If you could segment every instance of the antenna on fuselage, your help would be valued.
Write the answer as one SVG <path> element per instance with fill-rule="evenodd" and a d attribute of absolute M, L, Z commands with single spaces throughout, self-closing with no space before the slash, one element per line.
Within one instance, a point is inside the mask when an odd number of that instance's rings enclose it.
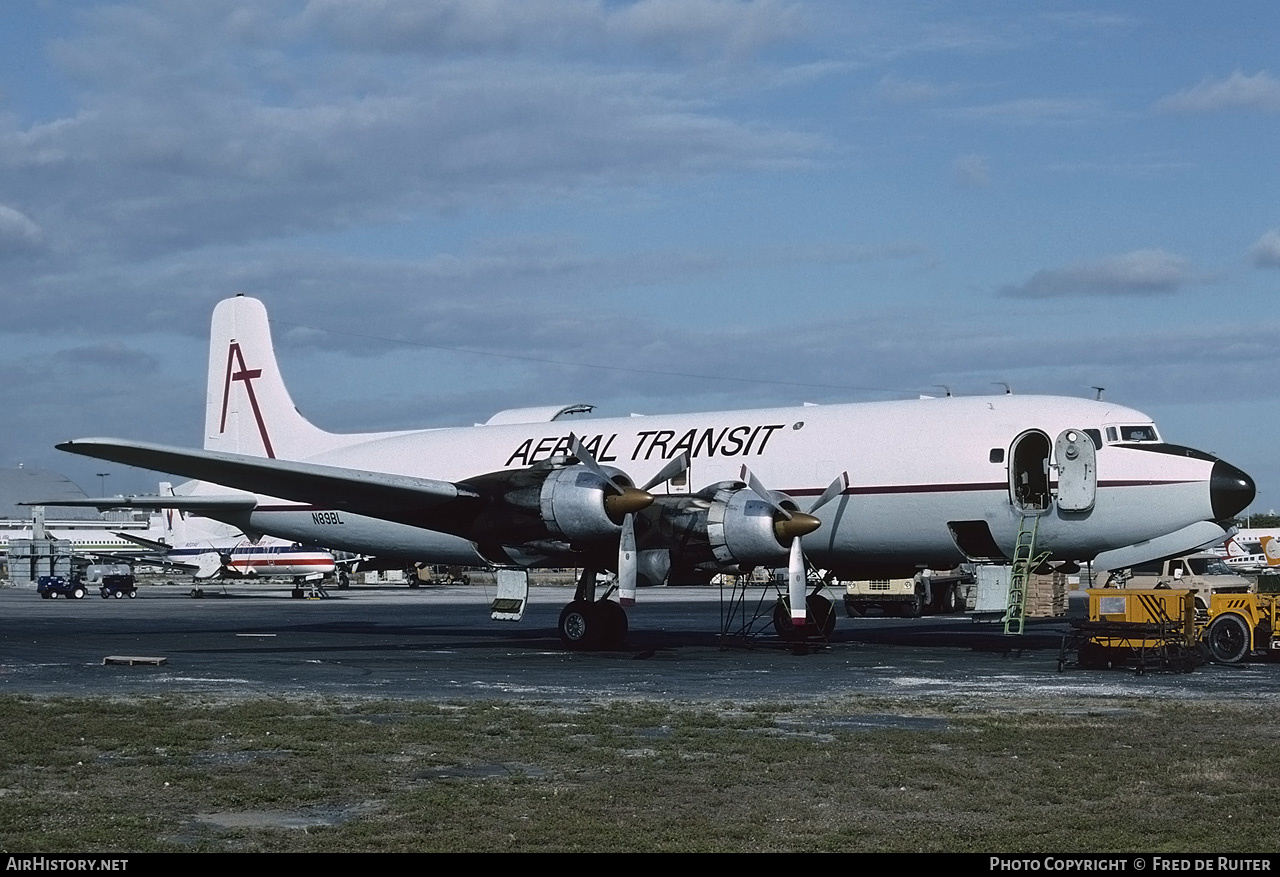
<path fill-rule="evenodd" d="M 952 397 L 952 392 L 949 386 L 945 385 L 932 385 L 934 386 L 943 389 L 946 397 Z"/>
<path fill-rule="evenodd" d="M 1100 401 L 1102 400 L 1102 396 L 1105 389 L 1105 387 L 1097 386 L 1090 387 L 1096 391 L 1095 400 Z"/>
<path fill-rule="evenodd" d="M 995 385 L 1004 387 L 1005 395 L 1012 395 L 1012 390 L 1010 384 L 1003 382 L 996 381 L 998 382 L 991 382 Z"/>

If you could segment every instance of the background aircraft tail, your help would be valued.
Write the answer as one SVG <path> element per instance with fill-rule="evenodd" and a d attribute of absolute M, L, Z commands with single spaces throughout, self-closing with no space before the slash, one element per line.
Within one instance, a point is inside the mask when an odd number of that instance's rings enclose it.
<path fill-rule="evenodd" d="M 1262 552 L 1266 556 L 1267 562 L 1267 566 L 1272 569 L 1280 566 L 1280 541 L 1270 536 L 1262 536 L 1260 540 Z"/>
<path fill-rule="evenodd" d="M 210 339 L 204 449 L 280 459 L 302 459 L 345 443 L 341 437 L 315 427 L 298 412 L 285 386 L 276 361 L 265 306 L 257 299 L 241 295 L 220 301 L 213 313 Z"/>

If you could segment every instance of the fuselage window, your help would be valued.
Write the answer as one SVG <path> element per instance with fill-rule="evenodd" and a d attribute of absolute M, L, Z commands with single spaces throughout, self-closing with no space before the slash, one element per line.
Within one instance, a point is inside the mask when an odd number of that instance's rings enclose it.
<path fill-rule="evenodd" d="M 994 448 L 990 450 L 989 457 L 989 462 L 996 464 L 1003 463 L 1005 453 L 1003 448 Z"/>
<path fill-rule="evenodd" d="M 1089 436 L 1094 445 L 1096 450 L 1101 450 L 1103 444 L 1100 430 L 1094 429 L 1084 429 L 1083 432 Z"/>

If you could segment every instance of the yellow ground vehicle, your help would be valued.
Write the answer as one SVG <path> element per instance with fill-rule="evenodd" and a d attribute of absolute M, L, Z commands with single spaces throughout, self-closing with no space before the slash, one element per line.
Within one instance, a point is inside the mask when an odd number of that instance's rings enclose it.
<path fill-rule="evenodd" d="M 1089 619 L 1071 623 L 1075 631 L 1065 637 L 1058 664 L 1061 670 L 1072 652 L 1078 653 L 1077 665 L 1082 668 L 1099 668 L 1125 664 L 1135 665 L 1139 670 L 1153 666 L 1186 671 L 1208 659 L 1221 663 L 1239 663 L 1251 655 L 1280 653 L 1280 594 L 1210 594 L 1207 612 L 1198 609 L 1195 589 L 1154 588 L 1150 589 L 1088 589 Z"/>
<path fill-rule="evenodd" d="M 1151 667 L 1186 672 L 1203 663 L 1206 657 L 1205 650 L 1199 640 L 1200 630 L 1196 620 L 1195 592 L 1190 589 L 1153 588 L 1149 589 L 1087 589 L 1089 601 L 1089 619 L 1072 622 L 1073 632 L 1065 637 L 1059 657 L 1059 670 L 1064 669 L 1071 653 L 1077 653 L 1077 666 L 1084 669 L 1095 669 L 1121 665 L 1132 665 L 1140 672 Z"/>
<path fill-rule="evenodd" d="M 1250 655 L 1280 652 L 1280 637 L 1276 636 L 1278 615 L 1280 611 L 1280 595 L 1249 593 L 1245 594 L 1214 594 L 1210 596 L 1207 622 L 1200 637 L 1214 660 L 1224 663 L 1239 663 Z"/>

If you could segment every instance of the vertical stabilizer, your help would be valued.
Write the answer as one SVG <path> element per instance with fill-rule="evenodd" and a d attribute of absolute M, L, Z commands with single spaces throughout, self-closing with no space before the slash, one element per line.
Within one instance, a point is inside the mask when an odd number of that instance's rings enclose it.
<path fill-rule="evenodd" d="M 159 510 L 162 534 L 160 540 L 171 546 L 176 545 L 185 538 L 185 515 L 177 510 L 169 508 Z M 158 495 L 162 497 L 174 496 L 175 492 L 171 482 L 163 481 L 159 483 Z"/>
<path fill-rule="evenodd" d="M 260 300 L 240 295 L 221 301 L 215 308 L 212 319 L 209 359 L 204 449 L 283 459 L 302 459 L 332 447 L 336 437 L 315 427 L 297 411 L 281 377 L 274 352 L 266 310 Z"/>

